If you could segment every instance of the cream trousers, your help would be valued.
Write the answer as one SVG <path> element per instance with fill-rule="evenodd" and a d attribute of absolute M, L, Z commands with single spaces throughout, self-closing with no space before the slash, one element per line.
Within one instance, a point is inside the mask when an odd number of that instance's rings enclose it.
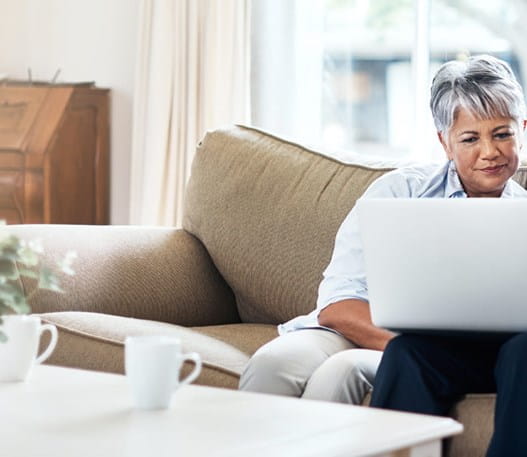
<path fill-rule="evenodd" d="M 376 371 L 381 359 L 382 351 L 360 349 L 344 337 L 324 329 L 306 329 L 287 333 L 273 340 L 260 348 L 249 361 L 240 379 L 240 390 L 354 404 L 361 404 L 364 397 L 371 390 Z"/>

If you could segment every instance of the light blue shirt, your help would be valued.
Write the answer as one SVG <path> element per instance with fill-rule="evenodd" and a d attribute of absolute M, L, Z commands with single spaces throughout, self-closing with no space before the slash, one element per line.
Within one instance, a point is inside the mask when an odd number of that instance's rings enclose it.
<path fill-rule="evenodd" d="M 329 264 L 323 274 L 323 279 L 319 287 L 317 305 L 315 310 L 308 315 L 300 316 L 278 326 L 278 330 L 280 334 L 296 330 L 308 328 L 324 328 L 319 325 L 318 316 L 322 309 L 333 303 L 347 299 L 358 299 L 368 302 L 368 291 L 362 247 L 356 213 L 353 208 L 346 217 L 337 232 L 333 254 Z M 449 161 L 445 164 L 431 164 L 397 169 L 382 176 L 370 185 L 361 198 L 467 198 L 453 162 Z M 509 180 L 502 193 L 501 198 L 527 198 L 527 191 L 513 180 Z"/>

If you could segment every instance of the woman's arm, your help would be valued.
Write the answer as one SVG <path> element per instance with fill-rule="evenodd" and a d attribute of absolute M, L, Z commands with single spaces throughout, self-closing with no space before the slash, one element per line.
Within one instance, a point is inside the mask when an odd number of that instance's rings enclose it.
<path fill-rule="evenodd" d="M 372 322 L 369 304 L 364 301 L 356 299 L 347 299 L 329 305 L 320 312 L 319 317 L 319 324 L 337 331 L 345 337 L 359 346 L 367 349 L 384 350 L 387 344 L 395 335 L 393 332 L 377 327 Z"/>

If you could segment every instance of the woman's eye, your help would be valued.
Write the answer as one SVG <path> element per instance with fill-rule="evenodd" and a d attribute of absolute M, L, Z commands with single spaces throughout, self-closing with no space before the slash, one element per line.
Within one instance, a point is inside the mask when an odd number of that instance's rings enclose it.
<path fill-rule="evenodd" d="M 464 143 L 472 143 L 476 141 L 478 139 L 475 137 L 467 137 L 469 138 L 465 138 L 461 141 Z"/>
<path fill-rule="evenodd" d="M 510 132 L 501 132 L 496 134 L 496 138 L 501 139 L 505 139 L 509 138 L 514 134 Z"/>

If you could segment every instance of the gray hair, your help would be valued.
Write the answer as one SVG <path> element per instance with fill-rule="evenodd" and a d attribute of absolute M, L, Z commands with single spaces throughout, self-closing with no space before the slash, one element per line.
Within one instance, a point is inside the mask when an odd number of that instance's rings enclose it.
<path fill-rule="evenodd" d="M 488 119 L 496 117 L 504 117 L 513 119 L 520 124 L 525 118 L 525 101 L 523 91 L 508 64 L 500 59 L 487 55 L 471 56 L 465 61 L 450 61 L 442 65 L 432 80 L 430 106 L 437 131 L 444 132 L 450 129 L 455 120 L 459 108 L 465 108 L 479 119 Z"/>

